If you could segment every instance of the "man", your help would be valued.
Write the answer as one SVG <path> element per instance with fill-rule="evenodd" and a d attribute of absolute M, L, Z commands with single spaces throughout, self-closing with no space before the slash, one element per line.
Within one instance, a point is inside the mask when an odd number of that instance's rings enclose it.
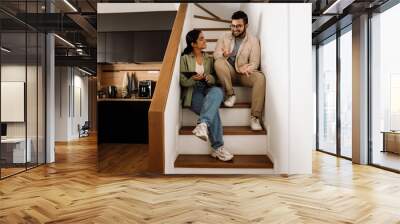
<path fill-rule="evenodd" d="M 238 82 L 242 85 L 252 88 L 252 97 L 250 122 L 252 130 L 263 130 L 260 121 L 264 107 L 265 89 L 265 76 L 258 70 L 260 65 L 260 45 L 258 39 L 249 33 L 247 32 L 248 24 L 248 16 L 242 11 L 237 11 L 232 15 L 231 26 L 231 32 L 224 33 L 219 39 L 214 52 L 215 64 L 215 71 L 226 93 L 226 98 L 223 104 L 228 107 L 233 107 L 235 103 L 236 99 L 235 93 L 233 88 L 232 81 Z"/>

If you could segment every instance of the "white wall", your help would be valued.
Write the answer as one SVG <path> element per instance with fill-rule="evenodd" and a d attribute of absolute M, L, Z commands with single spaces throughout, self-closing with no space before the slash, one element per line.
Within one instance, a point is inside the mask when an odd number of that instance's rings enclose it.
<path fill-rule="evenodd" d="M 86 76 L 82 76 L 83 74 L 75 69 L 74 80 L 73 85 L 74 87 L 73 96 L 70 96 L 74 99 L 72 104 L 74 105 L 74 106 L 72 110 L 73 119 L 71 121 L 71 127 L 72 127 L 70 135 L 74 138 L 78 138 L 79 137 L 79 133 L 77 128 L 78 124 L 81 126 L 83 125 L 85 121 L 88 121 L 88 103 L 89 105 L 88 98 L 88 79 Z M 80 92 L 79 94 L 78 92 L 79 90 Z M 80 108 L 81 112 L 79 110 Z M 80 97 L 79 96 L 80 93 Z"/>
<path fill-rule="evenodd" d="M 316 150 L 316 138 L 317 138 L 316 131 L 316 122 L 317 118 L 316 111 L 316 106 L 317 86 L 316 79 L 317 73 L 316 69 L 317 57 L 317 50 L 315 45 L 313 45 L 312 48 L 312 74 L 313 80 L 312 84 L 313 88 L 313 124 L 314 128 L 313 133 L 313 144 L 315 147 L 312 149 Z"/>
<path fill-rule="evenodd" d="M 69 105 L 68 99 L 69 101 L 68 91 L 70 80 L 68 74 L 68 67 L 56 67 L 55 70 L 55 128 L 55 141 L 68 141 L 68 121 L 69 113 L 68 109 Z"/>
<path fill-rule="evenodd" d="M 55 133 L 55 141 L 67 141 L 79 138 L 78 137 L 78 124 L 83 125 L 88 119 L 88 78 L 82 75 L 85 75 L 75 68 L 69 67 L 56 67 L 55 98 L 55 118 L 56 122 Z M 82 114 L 79 113 L 79 108 L 77 108 L 77 104 L 79 104 L 77 96 L 77 90 L 80 90 L 81 97 L 81 104 Z"/>
<path fill-rule="evenodd" d="M 312 70 L 311 16 L 311 4 L 282 4 L 246 3 L 241 5 L 241 9 L 249 15 L 249 31 L 259 37 L 261 45 L 261 68 L 266 76 L 267 83 L 266 102 L 266 116 L 265 123 L 268 133 L 268 147 L 271 152 L 274 165 L 275 173 L 312 173 L 312 157 L 314 124 L 313 119 L 314 110 L 313 103 Z"/>

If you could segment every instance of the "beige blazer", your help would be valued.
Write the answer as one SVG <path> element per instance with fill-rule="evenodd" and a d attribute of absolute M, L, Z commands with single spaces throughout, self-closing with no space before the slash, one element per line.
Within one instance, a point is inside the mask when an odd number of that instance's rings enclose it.
<path fill-rule="evenodd" d="M 238 51 L 235 62 L 235 70 L 238 71 L 240 67 L 246 64 L 249 64 L 249 67 L 253 70 L 259 70 L 260 64 L 260 44 L 258 39 L 247 31 L 244 39 Z M 219 58 L 223 58 L 223 49 L 230 49 L 230 53 L 234 47 L 234 38 L 230 31 L 225 33 L 218 39 L 214 53 L 215 61 Z"/>

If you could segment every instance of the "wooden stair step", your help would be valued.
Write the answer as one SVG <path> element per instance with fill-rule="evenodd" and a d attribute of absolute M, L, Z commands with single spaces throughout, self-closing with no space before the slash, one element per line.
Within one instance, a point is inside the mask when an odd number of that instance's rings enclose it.
<path fill-rule="evenodd" d="M 217 39 L 206 39 L 207 42 L 217 42 L 219 40 Z"/>
<path fill-rule="evenodd" d="M 229 20 L 219 19 L 211 17 L 202 16 L 196 15 L 194 15 L 194 18 L 200 19 L 213 21 L 225 23 L 229 23 L 230 25 L 231 21 Z"/>
<path fill-rule="evenodd" d="M 237 102 L 239 103 L 235 103 L 233 107 L 227 107 L 223 104 L 221 104 L 220 108 L 251 108 L 251 103 L 247 102 Z M 190 108 L 189 106 L 185 106 L 184 108 Z"/>
<path fill-rule="evenodd" d="M 267 133 L 265 129 L 258 131 L 254 131 L 248 126 L 224 126 L 223 129 L 224 135 L 266 135 Z M 180 135 L 193 135 L 192 130 L 196 127 L 192 126 L 182 126 L 179 132 Z"/>
<path fill-rule="evenodd" d="M 271 160 L 265 155 L 235 155 L 233 161 L 224 162 L 212 157 L 209 155 L 187 155 L 183 154 L 179 155 L 175 162 L 174 166 L 182 168 L 265 168 L 263 169 L 273 168 L 273 164 Z"/>

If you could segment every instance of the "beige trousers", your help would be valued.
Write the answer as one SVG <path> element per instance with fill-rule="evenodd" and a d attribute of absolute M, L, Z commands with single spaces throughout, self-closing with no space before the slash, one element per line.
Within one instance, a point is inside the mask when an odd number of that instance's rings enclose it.
<path fill-rule="evenodd" d="M 266 85 L 265 76 L 259 71 L 255 71 L 251 73 L 249 77 L 236 72 L 234 68 L 228 63 L 226 59 L 217 59 L 214 64 L 216 73 L 224 89 L 227 96 L 235 95 L 232 83 L 237 83 L 247 87 L 252 87 L 251 115 L 256 117 L 261 118 L 264 107 L 265 91 Z"/>

